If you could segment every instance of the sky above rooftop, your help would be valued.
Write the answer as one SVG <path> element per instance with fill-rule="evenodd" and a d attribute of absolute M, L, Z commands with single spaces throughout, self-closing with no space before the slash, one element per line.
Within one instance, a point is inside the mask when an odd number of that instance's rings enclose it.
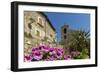
<path fill-rule="evenodd" d="M 90 14 L 76 13 L 65 13 L 51 12 L 44 12 L 44 13 L 48 18 L 53 26 L 56 30 L 57 36 L 57 38 L 58 42 L 61 38 L 61 27 L 64 25 L 69 25 L 69 27 L 70 29 L 79 30 L 81 29 L 87 32 L 88 31 L 90 31 Z"/>

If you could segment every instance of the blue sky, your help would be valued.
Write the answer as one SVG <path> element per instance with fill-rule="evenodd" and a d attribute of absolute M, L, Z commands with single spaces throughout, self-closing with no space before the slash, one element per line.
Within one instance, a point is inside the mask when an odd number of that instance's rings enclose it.
<path fill-rule="evenodd" d="M 77 30 L 81 29 L 86 31 L 90 31 L 90 14 L 76 13 L 65 13 L 51 12 L 44 12 L 45 16 L 46 14 L 48 18 L 56 30 L 57 34 L 57 37 L 59 41 L 61 37 L 61 28 L 60 30 L 61 26 L 63 26 L 65 24 L 69 25 L 69 28 Z"/>

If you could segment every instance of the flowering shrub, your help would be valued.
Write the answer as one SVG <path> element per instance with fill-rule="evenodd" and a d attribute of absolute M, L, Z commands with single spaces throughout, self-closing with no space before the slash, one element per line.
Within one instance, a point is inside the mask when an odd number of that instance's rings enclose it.
<path fill-rule="evenodd" d="M 25 62 L 29 61 L 27 62 L 36 61 L 41 61 L 39 60 L 48 61 L 61 60 L 66 60 L 73 59 L 71 55 L 72 54 L 67 54 L 65 53 L 63 48 L 54 48 L 47 46 L 42 45 L 36 48 L 32 48 L 31 54 L 25 55 L 24 56 L 24 60 Z"/>

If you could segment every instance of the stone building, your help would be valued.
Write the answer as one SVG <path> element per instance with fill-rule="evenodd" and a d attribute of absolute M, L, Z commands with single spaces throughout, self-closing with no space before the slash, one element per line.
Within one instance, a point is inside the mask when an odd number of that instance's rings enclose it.
<path fill-rule="evenodd" d="M 75 30 L 70 29 L 68 25 L 63 25 L 61 28 L 61 40 L 60 44 L 63 45 L 64 48 L 66 52 L 69 51 L 70 45 L 73 43 L 74 39 L 72 34 L 75 33 Z"/>
<path fill-rule="evenodd" d="M 67 35 L 68 27 L 70 26 L 66 25 L 63 25 L 61 28 L 61 44 L 64 45 L 64 48 L 68 47 L 67 46 L 67 41 L 68 37 L 67 39 L 68 33 Z"/>
<path fill-rule="evenodd" d="M 44 42 L 48 43 L 52 43 L 56 41 L 55 38 L 56 40 L 56 33 L 55 29 L 50 22 L 48 18 L 44 13 L 40 12 L 28 11 L 24 11 L 24 44 L 25 52 L 27 53 L 31 52 L 31 48 L 33 47 L 37 47 L 40 43 Z"/>

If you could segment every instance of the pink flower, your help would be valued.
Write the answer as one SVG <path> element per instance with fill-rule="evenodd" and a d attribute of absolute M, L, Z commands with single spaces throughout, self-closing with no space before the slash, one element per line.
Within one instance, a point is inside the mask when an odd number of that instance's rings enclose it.
<path fill-rule="evenodd" d="M 50 56 L 51 55 L 55 55 L 56 54 L 56 50 L 54 48 L 50 48 L 49 51 Z"/>
<path fill-rule="evenodd" d="M 78 55 L 81 53 L 77 51 L 73 51 L 72 53 L 71 51 L 71 55 L 74 57 L 78 56 Z"/>
<path fill-rule="evenodd" d="M 27 62 L 28 61 L 29 63 L 32 59 L 32 56 L 30 55 L 24 55 L 24 61 Z"/>
<path fill-rule="evenodd" d="M 32 55 L 33 59 L 37 60 L 41 60 L 43 56 L 42 52 L 38 50 L 37 50 L 33 52 L 32 51 Z"/>
<path fill-rule="evenodd" d="M 51 48 L 44 46 L 40 46 L 39 49 L 40 47 L 41 51 L 46 52 L 46 53 L 50 51 L 48 50 Z"/>
<path fill-rule="evenodd" d="M 71 55 L 64 55 L 64 59 L 67 60 L 68 60 L 72 59 Z"/>

